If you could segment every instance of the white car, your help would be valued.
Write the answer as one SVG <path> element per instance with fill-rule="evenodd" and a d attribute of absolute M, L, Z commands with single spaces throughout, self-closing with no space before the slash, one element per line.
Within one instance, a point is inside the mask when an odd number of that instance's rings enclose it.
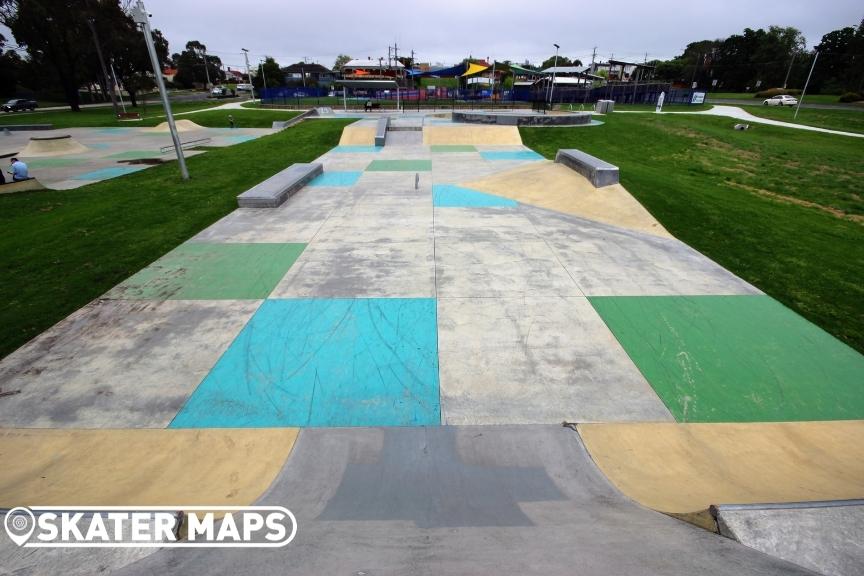
<path fill-rule="evenodd" d="M 795 106 L 798 104 L 798 100 L 792 96 L 786 95 L 779 95 L 766 99 L 763 102 L 764 105 L 782 106 Z"/>

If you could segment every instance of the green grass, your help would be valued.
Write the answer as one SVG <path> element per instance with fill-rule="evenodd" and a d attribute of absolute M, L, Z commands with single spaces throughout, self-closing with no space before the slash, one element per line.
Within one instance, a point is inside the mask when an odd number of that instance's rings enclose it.
<path fill-rule="evenodd" d="M 207 111 L 180 116 L 176 119 L 187 119 L 204 127 L 217 128 L 224 128 L 229 126 L 228 121 L 229 114 L 234 117 L 236 128 L 271 128 L 274 121 L 283 121 L 296 117 L 301 112 L 285 110 L 274 111 L 270 110 L 234 109 L 227 110 Z"/>
<path fill-rule="evenodd" d="M 747 132 L 731 130 L 732 119 L 690 115 L 614 114 L 604 117 L 605 126 L 590 129 L 552 130 L 541 128 L 520 128 L 525 144 L 552 159 L 559 148 L 579 148 L 621 167 L 621 183 L 674 235 L 860 351 L 864 352 L 864 283 L 860 280 L 864 264 L 864 206 L 859 185 L 864 174 L 864 160 L 859 139 L 760 125 Z"/>
<path fill-rule="evenodd" d="M 277 134 L 227 148 L 214 149 L 187 160 L 192 180 L 182 182 L 175 162 L 69 191 L 43 191 L 0 196 L 0 271 L 4 280 L 0 285 L 0 358 L 139 270 L 236 208 L 237 195 L 292 163 L 311 161 L 337 144 L 343 127 L 353 120 L 321 120 L 303 123 Z"/>
<path fill-rule="evenodd" d="M 791 107 L 783 107 L 758 105 L 743 107 L 750 113 L 760 117 L 805 125 L 850 132 L 864 133 L 864 107 L 860 110 L 839 109 L 811 109 L 803 108 L 799 110 L 798 117 L 794 120 L 795 108 Z"/>
<path fill-rule="evenodd" d="M 127 111 L 140 113 L 143 121 L 120 121 L 114 117 L 112 107 L 85 108 L 78 112 L 67 111 L 69 110 L 0 115 L 0 126 L 11 124 L 53 124 L 55 128 L 86 127 L 145 126 L 153 126 L 165 120 L 163 108 L 159 102 L 149 102 L 146 107 L 140 105 L 136 108 L 127 107 Z M 234 100 L 226 100 L 222 99 L 172 103 L 172 110 L 175 114 L 194 110 L 205 109 L 221 105 Z"/>

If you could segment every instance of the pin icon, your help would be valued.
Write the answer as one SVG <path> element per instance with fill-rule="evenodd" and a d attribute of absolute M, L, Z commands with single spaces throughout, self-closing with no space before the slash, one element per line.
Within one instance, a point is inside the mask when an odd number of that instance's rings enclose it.
<path fill-rule="evenodd" d="M 5 514 L 4 526 L 9 537 L 16 545 L 21 546 L 29 539 L 35 528 L 35 516 L 27 507 L 18 507 L 12 509 Z"/>

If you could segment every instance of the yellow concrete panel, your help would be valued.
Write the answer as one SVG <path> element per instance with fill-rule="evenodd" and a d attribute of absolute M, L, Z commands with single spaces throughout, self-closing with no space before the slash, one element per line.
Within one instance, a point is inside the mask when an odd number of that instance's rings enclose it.
<path fill-rule="evenodd" d="M 712 504 L 735 504 L 846 499 L 864 498 L 864 420 L 822 422 L 715 424 L 634 423 L 628 424 L 579 424 L 578 430 L 593 460 L 616 487 L 629 497 L 650 508 L 692 520 L 692 514 L 706 510 Z"/>
<path fill-rule="evenodd" d="M 587 179 L 566 166 L 548 161 L 531 163 L 521 167 L 474 181 L 460 183 L 460 185 L 492 194 L 508 197 L 523 203 L 574 215 L 600 222 L 665 237 L 673 237 L 620 183 L 597 189 Z"/>
<path fill-rule="evenodd" d="M 0 429 L 0 507 L 39 505 L 59 506 L 78 505 L 245 505 L 253 503 L 269 487 L 290 454 L 298 434 L 298 429 L 173 429 L 83 430 L 41 429 Z"/>
<path fill-rule="evenodd" d="M 35 178 L 31 178 L 27 180 L 17 182 L 7 181 L 7 183 L 0 186 L 0 194 L 7 194 L 26 191 L 42 190 L 46 188 Z"/>
<path fill-rule="evenodd" d="M 376 126 L 363 126 L 349 125 L 343 129 L 342 135 L 338 145 L 352 145 L 373 146 L 375 143 Z"/>
<path fill-rule="evenodd" d="M 198 130 L 204 130 L 203 126 L 199 125 L 191 120 L 185 119 L 180 119 L 175 121 L 175 125 L 178 133 L 193 131 Z M 163 122 L 154 127 L 142 129 L 143 131 L 157 133 L 166 133 L 170 132 L 170 128 L 167 122 Z"/>
<path fill-rule="evenodd" d="M 23 158 L 31 158 L 61 156 L 65 155 L 86 153 L 92 150 L 85 146 L 73 138 L 58 138 L 45 140 L 35 139 L 31 139 L 25 148 L 20 151 L 19 155 Z"/>
<path fill-rule="evenodd" d="M 517 126 L 498 126 L 455 124 L 451 126 L 423 126 L 423 144 L 428 146 L 439 145 L 523 145 Z"/>

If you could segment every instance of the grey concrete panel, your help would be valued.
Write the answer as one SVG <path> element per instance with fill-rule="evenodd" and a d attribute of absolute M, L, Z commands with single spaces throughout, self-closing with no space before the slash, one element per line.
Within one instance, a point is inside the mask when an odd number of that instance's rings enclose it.
<path fill-rule="evenodd" d="M 813 570 L 818 573 L 835 576 L 858 576 L 864 573 L 864 505 L 822 506 L 817 504 L 810 507 L 760 509 L 756 505 L 737 510 L 720 507 L 717 518 L 721 533 L 749 547 Z"/>
<path fill-rule="evenodd" d="M 319 163 L 296 163 L 258 184 L 252 188 L 238 195 L 237 199 L 239 207 L 262 208 L 274 208 L 279 206 L 311 180 L 323 173 L 323 165 Z"/>
<path fill-rule="evenodd" d="M 436 275 L 439 297 L 492 297 L 515 296 L 584 296 L 544 241 L 483 242 L 466 243 L 462 241 L 436 239 L 435 248 Z"/>
<path fill-rule="evenodd" d="M 527 111 L 499 112 L 478 111 L 476 112 L 454 111 L 452 117 L 454 122 L 461 122 L 477 124 L 484 124 L 518 126 L 563 126 L 586 125 L 591 123 L 591 113 L 553 114 L 544 114 Z"/>
<path fill-rule="evenodd" d="M 457 208 L 446 207 L 435 209 L 435 239 L 446 240 L 460 240 L 467 243 L 480 242 L 511 242 L 542 241 L 543 239 L 536 231 L 532 223 L 524 214 L 513 208 Z"/>
<path fill-rule="evenodd" d="M 658 237 L 529 206 L 520 205 L 519 209 L 530 219 L 576 282 L 586 296 L 694 295 L 718 295 L 761 294 L 760 291 L 678 240 Z"/>
<path fill-rule="evenodd" d="M 273 291 L 271 298 L 403 297 L 427 298 L 435 296 L 433 243 L 431 239 L 403 242 L 366 242 L 360 243 L 316 242 L 309 246 Z"/>
<path fill-rule="evenodd" d="M 555 162 L 563 164 L 574 170 L 589 180 L 595 188 L 616 184 L 619 182 L 619 168 L 609 163 L 598 158 L 576 149 L 562 149 L 557 152 Z"/>
<path fill-rule="evenodd" d="M 672 421 L 672 416 L 601 319 L 585 298 L 524 297 L 520 298 L 441 298 L 438 303 L 439 355 L 442 419 L 443 424 L 552 424 L 567 421 L 589 422 L 604 421 Z"/>
<path fill-rule="evenodd" d="M 407 146 L 418 147 L 423 146 L 422 132 L 418 131 L 394 131 L 392 130 L 386 134 L 386 145 L 403 147 Z"/>
<path fill-rule="evenodd" d="M 166 427 L 186 400 L 253 314 L 261 301 L 94 301 L 4 359 L 0 366 L 0 387 L 5 391 L 21 390 L 19 394 L 0 398 L 0 422 L 7 427 L 101 428 L 114 427 L 125 428 Z"/>
<path fill-rule="evenodd" d="M 376 125 L 376 131 L 374 139 L 375 146 L 380 147 L 385 146 L 385 142 L 387 137 L 387 131 L 390 121 L 390 117 L 386 116 L 379 119 Z"/>
<path fill-rule="evenodd" d="M 211 549 L 203 550 L 162 550 L 117 572 L 126 576 L 222 574 L 289 575 L 333 574 L 381 576 L 392 575 L 559 574 L 635 576 L 803 575 L 813 573 L 749 549 L 730 540 L 637 506 L 616 492 L 594 466 L 574 431 L 558 426 L 365 429 L 303 429 L 286 466 L 259 504 L 284 505 L 298 517 L 298 537 L 285 548 L 270 550 Z"/>

